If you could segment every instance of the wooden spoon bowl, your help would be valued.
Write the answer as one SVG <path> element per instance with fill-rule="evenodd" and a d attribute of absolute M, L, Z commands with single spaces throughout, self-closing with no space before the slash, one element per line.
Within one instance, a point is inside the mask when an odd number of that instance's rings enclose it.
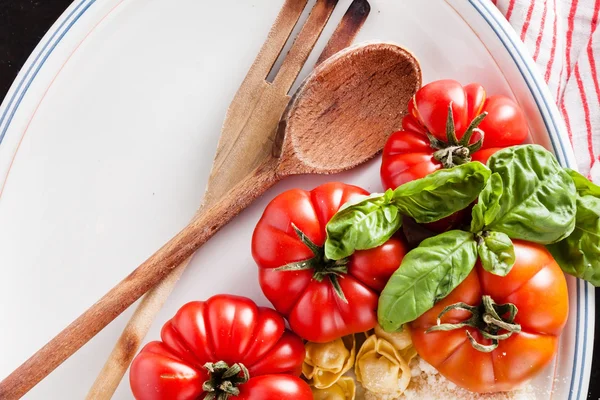
<path fill-rule="evenodd" d="M 281 178 L 290 175 L 306 173 L 328 174 L 350 169 L 368 160 L 381 151 L 389 134 L 400 127 L 408 102 L 421 84 L 421 73 L 418 62 L 409 52 L 395 45 L 379 43 L 356 46 L 342 51 L 323 62 L 302 84 L 284 114 L 277 133 L 272 155 L 224 196 L 223 200 L 195 218 L 192 222 L 29 359 L 0 383 L 0 399 L 14 399 L 20 397 L 63 362 L 176 267 L 189 257 L 221 228 Z"/>
<path fill-rule="evenodd" d="M 408 102 L 421 85 L 421 71 L 418 62 L 410 52 L 396 45 L 384 43 L 376 43 L 353 46 L 342 50 L 318 66 L 301 85 L 292 99 L 281 121 L 276 140 L 275 155 L 279 160 L 278 173 L 282 175 L 309 173 L 323 174 L 340 172 L 355 167 L 376 155 L 383 147 L 390 133 L 401 128 L 401 120 L 406 111 Z"/>

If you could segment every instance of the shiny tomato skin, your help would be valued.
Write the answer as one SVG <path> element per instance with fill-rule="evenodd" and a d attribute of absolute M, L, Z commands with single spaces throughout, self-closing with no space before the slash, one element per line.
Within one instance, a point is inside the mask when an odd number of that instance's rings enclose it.
<path fill-rule="evenodd" d="M 448 113 L 448 107 L 452 102 L 452 110 L 457 137 L 461 138 L 469 123 L 468 118 L 467 96 L 463 87 L 459 82 L 449 79 L 435 81 L 428 84 L 419 89 L 415 95 L 414 114 L 423 126 L 434 136 L 440 140 L 446 141 L 446 124 Z"/>
<path fill-rule="evenodd" d="M 286 330 L 284 319 L 272 309 L 259 307 L 249 299 L 230 295 L 217 295 L 203 302 L 199 301 L 187 303 L 162 327 L 161 340 L 148 343 L 135 358 L 130 368 L 130 385 L 135 398 L 141 400 L 189 400 L 202 399 L 205 395 L 201 385 L 211 377 L 203 365 L 223 361 L 230 366 L 240 362 L 248 368 L 250 380 L 240 386 L 248 396 L 255 396 L 254 390 L 263 394 L 265 389 L 251 389 L 260 386 L 257 382 L 270 377 L 269 385 L 276 386 L 275 380 L 282 379 L 282 386 L 289 385 L 291 375 L 299 375 L 305 352 L 302 340 L 296 335 Z"/>
<path fill-rule="evenodd" d="M 481 113 L 485 103 L 487 95 L 483 86 L 477 83 L 471 83 L 464 86 L 465 91 L 467 99 L 467 110 L 468 120 L 470 121 L 474 118 Z"/>
<path fill-rule="evenodd" d="M 490 157 L 498 151 L 502 150 L 504 148 L 500 147 L 491 147 L 493 148 L 488 148 L 482 149 L 476 152 L 472 155 L 472 161 L 478 161 L 485 165 L 487 165 L 487 163 Z"/>
<path fill-rule="evenodd" d="M 488 98 L 485 103 L 482 111 L 488 112 L 488 114 L 478 127 L 486 134 L 483 143 L 483 148 L 502 147 L 506 147 L 520 144 L 527 138 L 528 132 L 528 125 L 524 114 L 518 105 L 511 99 L 507 97 L 498 95 L 493 95 Z"/>
<path fill-rule="evenodd" d="M 457 139 L 461 138 L 471 121 L 483 112 L 488 113 L 478 127 L 484 134 L 482 150 L 476 151 L 471 154 L 472 159 L 478 161 L 487 161 L 490 153 L 478 154 L 490 148 L 502 148 L 522 143 L 527 138 L 528 126 L 523 112 L 512 99 L 499 95 L 487 96 L 484 88 L 479 83 L 473 83 L 463 86 L 458 82 L 451 80 L 441 80 L 429 83 L 418 90 L 408 107 L 408 114 L 403 118 L 401 131 L 391 134 L 383 149 L 380 173 L 384 188 L 395 188 L 409 181 L 421 178 L 443 167 L 441 163 L 434 158 L 434 154 L 437 149 L 432 147 L 427 132 L 447 144 L 446 129 L 446 121 L 448 113 L 448 107 L 451 101 Z M 476 143 L 481 137 L 481 132 L 476 130 L 470 140 L 470 144 Z"/>
<path fill-rule="evenodd" d="M 405 115 L 402 120 L 402 130 L 410 132 L 416 132 L 426 136 L 426 130 L 414 116 L 409 112 L 409 114 Z M 409 105 L 414 103 L 410 102 Z"/>
<path fill-rule="evenodd" d="M 382 162 L 380 173 L 382 184 L 385 190 L 390 189 L 394 189 L 403 184 L 414 180 L 422 178 L 442 168 L 442 164 L 433 157 L 433 152 L 427 137 L 421 134 L 410 131 L 399 131 L 393 133 L 387 141 L 383 151 Z"/>
<path fill-rule="evenodd" d="M 359 281 L 371 288 L 379 292 L 383 290 L 389 278 L 398 268 L 407 250 L 405 244 L 398 238 L 393 237 L 382 245 L 373 249 L 365 250 L 355 253 L 349 263 L 349 274 Z M 377 264 L 377 268 L 372 267 Z"/>
<path fill-rule="evenodd" d="M 500 277 L 485 271 L 479 263 L 467 278 L 449 295 L 412 323 L 410 329 L 415 348 L 422 358 L 440 371 L 447 379 L 468 390 L 481 393 L 513 390 L 540 372 L 553 358 L 557 349 L 559 338 L 568 316 L 568 294 L 564 274 L 546 249 L 541 245 L 514 240 L 516 262 L 507 277 Z M 474 328 L 462 328 L 450 331 L 424 332 L 430 327 L 436 325 L 439 313 L 447 306 L 461 301 L 471 305 L 478 305 L 485 294 L 490 295 L 497 304 L 514 303 L 518 309 L 515 322 L 521 325 L 522 331 L 500 341 L 498 348 L 489 353 L 481 352 L 472 347 L 466 335 L 466 329 L 482 344 L 491 344 Z M 442 323 L 460 323 L 471 316 L 467 311 L 454 310 L 442 317 Z"/>
<path fill-rule="evenodd" d="M 150 342 L 145 346 L 132 363 L 130 374 L 130 384 L 134 397 L 139 400 L 152 399 L 161 399 L 185 400 L 197 398 L 202 391 L 202 383 L 208 379 L 208 375 L 202 370 L 183 362 L 180 357 L 161 342 Z M 179 379 L 163 379 L 164 376 L 175 376 Z"/>
<path fill-rule="evenodd" d="M 305 339 L 314 342 L 329 342 L 341 337 L 362 331 L 367 327 L 375 327 L 377 320 L 375 312 L 378 302 L 378 295 L 375 291 L 348 275 L 339 280 L 340 285 L 348 302 L 344 302 L 333 290 L 330 283 L 325 280 L 319 282 L 314 279 L 297 300 L 296 304 L 289 314 L 288 319 L 291 329 Z"/>
<path fill-rule="evenodd" d="M 265 375 L 254 378 L 245 384 L 240 386 L 240 394 L 232 399 L 247 400 L 312 400 L 313 396 L 310 387 L 301 379 L 295 376 L 287 375 Z"/>
<path fill-rule="evenodd" d="M 289 190 L 275 197 L 266 208 L 254 231 L 252 242 L 252 254 L 259 268 L 259 282 L 265 296 L 281 314 L 287 317 L 292 330 L 305 339 L 314 342 L 327 342 L 346 335 L 372 329 L 376 323 L 376 309 L 380 290 L 400 264 L 407 249 L 405 244 L 397 239 L 392 239 L 375 249 L 356 252 L 348 258 L 348 272 L 337 279 L 348 303 L 343 301 L 334 290 L 330 279 L 326 276 L 320 281 L 314 278 L 314 269 L 295 271 L 277 271 L 276 268 L 295 262 L 309 260 L 315 256 L 311 251 L 298 237 L 292 226 L 297 226 L 316 246 L 323 246 L 326 238 L 325 225 L 344 203 L 361 199 L 369 193 L 360 188 L 342 183 L 331 182 L 320 186 L 310 191 L 295 189 Z"/>

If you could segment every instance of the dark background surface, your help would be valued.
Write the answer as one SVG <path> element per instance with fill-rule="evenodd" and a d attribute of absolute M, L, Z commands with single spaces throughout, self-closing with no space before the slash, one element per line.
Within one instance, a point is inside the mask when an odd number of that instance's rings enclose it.
<path fill-rule="evenodd" d="M 54 21 L 60 16 L 72 0 L 0 0 L 0 99 L 3 99 L 12 82 L 34 48 Z M 600 301 L 597 300 L 596 329 L 594 351 L 594 361 L 592 366 L 589 399 L 600 400 Z M 596 288 L 596 299 L 600 300 L 600 290 Z"/>
<path fill-rule="evenodd" d="M 0 0 L 0 99 L 3 99 L 12 82 L 29 55 L 48 29 L 73 0 Z"/>

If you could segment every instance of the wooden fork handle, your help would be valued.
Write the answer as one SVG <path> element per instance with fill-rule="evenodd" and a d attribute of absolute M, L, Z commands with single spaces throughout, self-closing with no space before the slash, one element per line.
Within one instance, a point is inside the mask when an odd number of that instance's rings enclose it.
<path fill-rule="evenodd" d="M 0 399 L 9 400 L 20 398 L 86 343 L 171 271 L 189 257 L 221 228 L 275 183 L 279 179 L 276 172 L 277 162 L 276 158 L 269 158 L 229 192 L 223 199 L 205 212 L 201 213 L 185 228 L 86 311 L 67 327 L 0 383 Z"/>

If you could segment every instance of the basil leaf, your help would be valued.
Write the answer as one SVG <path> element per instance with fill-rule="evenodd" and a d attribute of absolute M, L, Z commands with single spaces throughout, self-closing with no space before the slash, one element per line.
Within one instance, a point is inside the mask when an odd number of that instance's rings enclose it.
<path fill-rule="evenodd" d="M 471 232 L 477 233 L 483 230 L 485 226 L 491 223 L 499 213 L 501 209 L 499 202 L 503 192 L 503 184 L 502 179 L 498 173 L 493 173 L 487 183 L 483 191 L 480 193 L 478 203 L 473 207 L 472 212 Z"/>
<path fill-rule="evenodd" d="M 345 206 L 333 216 L 326 226 L 327 237 L 324 248 L 326 257 L 332 260 L 339 260 L 349 256 L 356 250 L 370 249 L 382 245 L 399 229 L 402 223 L 402 217 L 399 213 L 397 207 L 391 203 L 393 193 L 391 189 L 385 193 L 372 195 L 356 203 Z"/>
<path fill-rule="evenodd" d="M 546 244 L 558 241 L 568 236 L 573 230 L 575 225 L 576 203 L 575 186 L 572 179 L 567 172 L 562 169 L 552 154 L 539 145 L 519 145 L 500 150 L 490 157 L 488 165 L 493 173 L 498 173 L 502 180 L 503 191 L 500 197 L 479 198 L 486 210 L 493 209 L 495 201 L 500 207 L 492 221 L 487 222 L 485 229 L 504 233 L 513 239 L 521 239 Z"/>
<path fill-rule="evenodd" d="M 461 283 L 473 269 L 477 259 L 477 245 L 472 233 L 457 230 L 453 230 L 425 240 L 419 246 L 406 254 L 399 269 L 393 274 L 380 295 L 378 309 L 378 320 L 383 329 L 387 331 L 396 331 L 404 324 L 414 320 L 433 307 L 436 302 L 445 297 Z"/>
<path fill-rule="evenodd" d="M 566 170 L 574 180 L 578 192 L 576 221 L 574 231 L 565 239 L 557 243 L 549 245 L 548 248 L 557 262 L 566 273 L 583 279 L 591 283 L 595 286 L 600 286 L 600 187 L 592 183 L 576 171 Z"/>
<path fill-rule="evenodd" d="M 491 173 L 487 167 L 478 162 L 471 162 L 452 168 L 439 170 L 423 178 L 406 183 L 398 187 L 394 192 L 393 201 L 402 214 L 412 217 L 419 223 L 425 223 L 437 221 L 469 206 L 477 197 L 484 187 Z"/>
<path fill-rule="evenodd" d="M 513 244 L 511 240 L 506 234 L 499 232 L 491 232 L 487 231 L 477 237 L 477 247 L 482 267 L 487 271 L 493 274 L 501 276 L 505 276 L 509 273 L 515 262 L 515 253 Z"/>
<path fill-rule="evenodd" d="M 596 185 L 590 181 L 578 172 L 571 169 L 565 168 L 565 170 L 571 177 L 575 185 L 578 196 L 582 197 L 587 196 L 600 197 L 600 186 Z"/>

